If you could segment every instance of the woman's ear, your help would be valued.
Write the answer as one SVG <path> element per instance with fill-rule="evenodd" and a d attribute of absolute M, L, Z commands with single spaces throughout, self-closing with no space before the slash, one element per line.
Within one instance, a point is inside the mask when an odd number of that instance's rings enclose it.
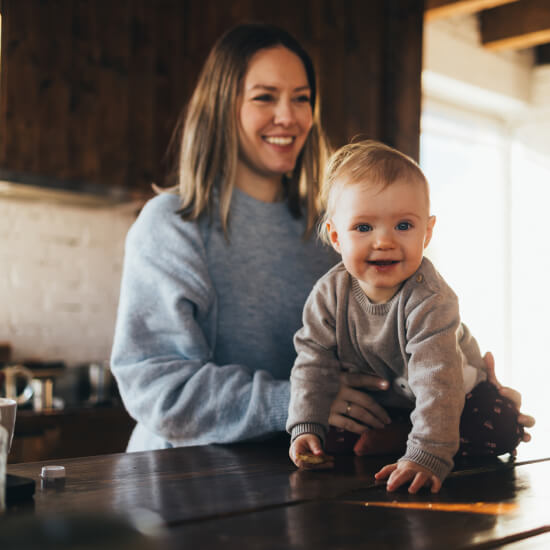
<path fill-rule="evenodd" d="M 333 248 L 341 255 L 340 242 L 339 244 L 338 233 L 336 227 L 332 220 L 328 220 L 326 223 L 326 231 L 330 242 Z"/>
<path fill-rule="evenodd" d="M 424 248 L 426 248 L 429 244 L 431 240 L 433 233 L 433 229 L 436 221 L 436 217 L 432 215 L 433 216 L 429 216 L 427 224 L 426 233 L 424 241 Z"/>

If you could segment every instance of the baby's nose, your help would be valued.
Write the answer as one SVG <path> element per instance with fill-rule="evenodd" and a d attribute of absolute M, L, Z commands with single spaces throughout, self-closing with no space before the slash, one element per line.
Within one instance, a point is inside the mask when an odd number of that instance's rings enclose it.
<path fill-rule="evenodd" d="M 377 231 L 376 235 L 375 244 L 376 248 L 383 249 L 391 248 L 394 246 L 394 242 L 389 232 L 381 230 L 382 231 Z"/>

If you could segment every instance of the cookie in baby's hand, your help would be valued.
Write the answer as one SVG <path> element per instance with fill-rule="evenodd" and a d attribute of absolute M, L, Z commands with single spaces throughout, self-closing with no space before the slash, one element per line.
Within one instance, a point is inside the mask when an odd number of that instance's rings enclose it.
<path fill-rule="evenodd" d="M 327 455 L 323 455 L 303 454 L 298 453 L 296 456 L 298 460 L 300 460 L 305 463 L 317 465 L 317 464 L 321 464 L 332 461 L 332 458 Z"/>

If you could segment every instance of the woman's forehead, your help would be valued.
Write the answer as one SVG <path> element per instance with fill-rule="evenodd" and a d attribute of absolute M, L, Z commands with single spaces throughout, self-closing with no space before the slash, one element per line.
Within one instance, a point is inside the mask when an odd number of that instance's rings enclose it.
<path fill-rule="evenodd" d="M 302 60 L 293 52 L 283 46 L 276 46 L 276 47 L 260 50 L 253 55 L 248 64 L 244 79 L 244 87 L 246 91 L 258 86 L 276 88 L 282 86 L 300 89 L 309 88 L 309 84 L 306 71 Z"/>

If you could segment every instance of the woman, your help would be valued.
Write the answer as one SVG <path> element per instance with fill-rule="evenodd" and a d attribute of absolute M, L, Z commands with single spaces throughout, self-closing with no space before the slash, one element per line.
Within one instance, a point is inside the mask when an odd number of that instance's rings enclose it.
<path fill-rule="evenodd" d="M 295 356 L 292 337 L 301 324 L 302 306 L 315 281 L 337 261 L 335 256 L 312 237 L 318 217 L 318 187 L 327 150 L 319 121 L 315 71 L 308 55 L 289 33 L 270 25 L 239 25 L 220 38 L 209 55 L 189 105 L 183 129 L 179 165 L 179 185 L 176 193 L 163 193 L 148 202 L 128 234 L 120 298 L 111 363 L 125 406 L 138 422 L 127 449 L 131 451 L 177 446 L 224 443 L 261 438 L 284 431 L 289 399 L 289 375 Z M 388 414 L 365 393 L 354 388 L 383 389 L 385 382 L 365 375 L 343 376 L 341 389 L 333 404 L 331 424 L 348 429 L 351 416 L 357 430 L 364 431 L 364 425 L 381 428 L 389 421 Z"/>

